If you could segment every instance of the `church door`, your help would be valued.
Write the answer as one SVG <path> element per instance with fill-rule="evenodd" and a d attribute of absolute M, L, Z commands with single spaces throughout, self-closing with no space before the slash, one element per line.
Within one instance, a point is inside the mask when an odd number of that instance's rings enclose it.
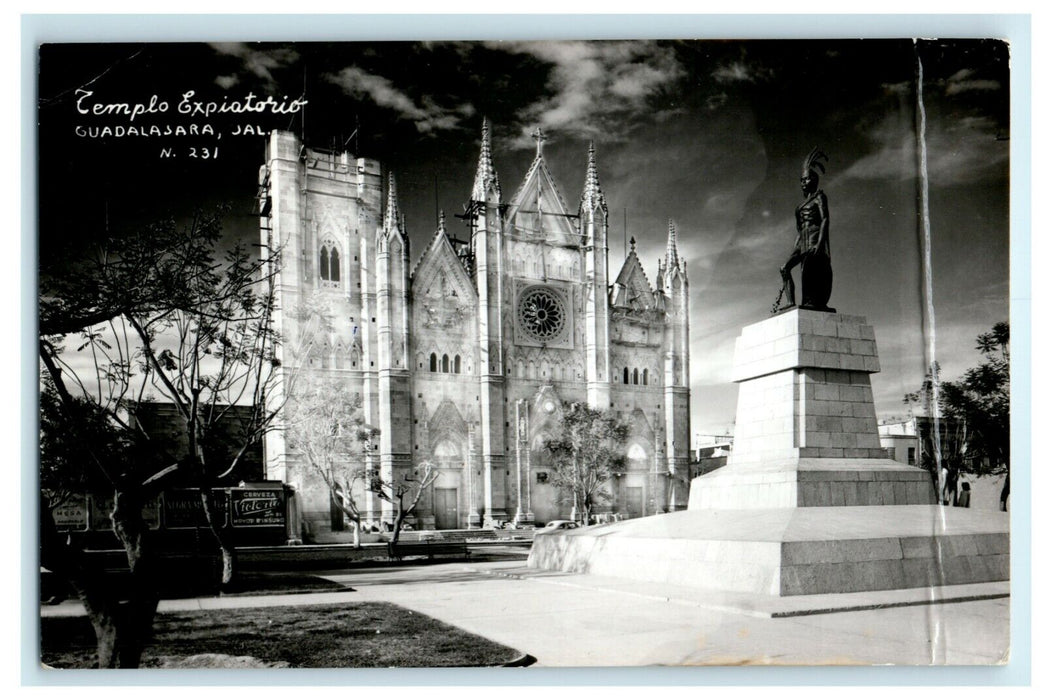
<path fill-rule="evenodd" d="M 458 528 L 458 493 L 456 488 L 434 488 L 434 507 L 435 525 L 436 529 L 454 529 Z"/>
<path fill-rule="evenodd" d="M 639 486 L 637 487 L 627 487 L 626 491 L 628 518 L 634 518 L 641 517 L 644 515 L 643 508 L 643 488 Z"/>

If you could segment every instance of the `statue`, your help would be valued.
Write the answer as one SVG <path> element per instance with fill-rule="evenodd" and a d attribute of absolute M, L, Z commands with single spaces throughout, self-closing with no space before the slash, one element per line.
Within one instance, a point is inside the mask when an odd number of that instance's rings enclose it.
<path fill-rule="evenodd" d="M 830 261 L 828 204 L 826 195 L 819 187 L 818 169 L 822 175 L 825 171 L 826 154 L 817 147 L 813 149 L 805 159 L 800 181 L 805 200 L 795 209 L 796 225 L 798 233 L 793 250 L 788 260 L 780 270 L 783 284 L 773 309 L 773 313 L 795 306 L 795 285 L 790 271 L 801 263 L 802 293 L 801 308 L 834 312 L 827 304 L 831 294 L 833 275 Z M 780 306 L 782 296 L 785 302 L 784 307 Z"/>

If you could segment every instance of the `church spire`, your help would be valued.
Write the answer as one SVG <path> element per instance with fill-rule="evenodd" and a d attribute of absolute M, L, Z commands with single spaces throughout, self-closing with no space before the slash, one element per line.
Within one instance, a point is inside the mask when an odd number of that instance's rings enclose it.
<path fill-rule="evenodd" d="M 594 140 L 589 143 L 588 156 L 588 162 L 586 179 L 581 201 L 581 206 L 582 210 L 594 211 L 598 206 L 605 210 L 606 206 L 605 198 L 599 180 L 596 163 Z"/>
<path fill-rule="evenodd" d="M 387 233 L 398 227 L 403 235 L 405 232 L 401 214 L 399 210 L 395 177 L 393 173 L 389 171 L 388 191 L 388 195 L 383 225 L 383 229 Z"/>
<path fill-rule="evenodd" d="M 675 222 L 669 218 L 668 229 L 667 254 L 665 264 L 666 271 L 670 271 L 680 266 L 679 258 L 677 250 L 676 231 Z"/>
<path fill-rule="evenodd" d="M 487 200 L 487 190 L 493 185 L 499 201 L 501 194 L 501 190 L 497 175 L 492 162 L 490 139 L 490 128 L 488 119 L 484 117 L 482 127 L 481 145 L 478 165 L 471 195 L 471 200 L 481 202 Z"/>

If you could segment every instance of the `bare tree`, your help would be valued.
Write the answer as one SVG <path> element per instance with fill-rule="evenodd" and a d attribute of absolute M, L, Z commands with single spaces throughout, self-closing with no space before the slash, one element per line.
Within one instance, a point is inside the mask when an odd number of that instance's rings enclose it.
<path fill-rule="evenodd" d="M 358 548 L 361 544 L 360 534 L 365 513 L 363 497 L 370 487 L 370 479 L 366 464 L 366 457 L 378 432 L 362 420 L 361 399 L 348 391 L 336 381 L 306 374 L 298 376 L 284 416 L 286 441 L 289 449 L 300 454 L 307 471 L 322 480 L 328 490 L 332 500 L 352 525 L 354 546 Z"/>
<path fill-rule="evenodd" d="M 371 489 L 379 498 L 393 505 L 393 528 L 391 542 L 394 547 L 398 542 L 402 526 L 406 518 L 414 513 L 423 495 L 435 482 L 440 473 L 432 462 L 424 461 L 409 473 L 390 479 L 383 479 L 378 475 L 372 475 Z"/>

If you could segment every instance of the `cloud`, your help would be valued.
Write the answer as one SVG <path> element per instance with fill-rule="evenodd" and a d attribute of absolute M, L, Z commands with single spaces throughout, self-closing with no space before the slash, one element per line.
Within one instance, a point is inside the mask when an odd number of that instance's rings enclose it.
<path fill-rule="evenodd" d="M 712 76 L 717 82 L 725 84 L 736 83 L 752 83 L 761 81 L 772 76 L 772 69 L 765 69 L 756 64 L 739 61 L 733 61 L 727 64 L 719 66 L 712 72 Z"/>
<path fill-rule="evenodd" d="M 323 77 L 331 83 L 338 86 L 347 94 L 357 99 L 373 101 L 377 105 L 393 111 L 402 118 L 413 122 L 420 133 L 458 129 L 461 119 L 474 115 L 475 109 L 472 105 L 465 103 L 455 106 L 453 110 L 446 109 L 437 103 L 433 97 L 425 95 L 420 98 L 420 104 L 393 84 L 390 80 L 382 76 L 373 74 L 355 66 L 348 66 L 333 74 L 328 74 Z"/>
<path fill-rule="evenodd" d="M 975 78 L 976 72 L 966 68 L 956 72 L 946 79 L 945 84 L 945 95 L 954 95 L 971 91 L 996 91 L 1002 89 L 999 80 Z"/>
<path fill-rule="evenodd" d="M 952 95 L 969 91 L 995 91 L 1001 88 L 1000 82 L 996 80 L 986 80 L 980 79 L 978 80 L 969 80 L 958 82 L 949 82 L 946 87 L 945 94 Z"/>
<path fill-rule="evenodd" d="M 993 120 L 976 117 L 968 117 L 955 121 L 948 127 L 939 126 L 930 115 L 927 143 L 929 181 L 934 185 L 945 186 L 973 183 L 985 178 L 992 178 L 1006 173 L 1009 160 L 1008 148 L 1005 143 L 996 141 Z M 907 127 L 894 122 L 886 126 L 879 124 L 867 134 L 876 145 L 874 150 L 856 161 L 837 177 L 838 182 L 851 177 L 860 180 L 902 180 L 915 178 L 917 174 L 917 144 L 914 124 Z"/>
<path fill-rule="evenodd" d="M 650 102 L 683 76 L 684 71 L 672 48 L 652 42 L 492 42 L 487 45 L 491 49 L 530 56 L 551 65 L 547 88 L 550 94 L 527 107 L 521 115 L 525 123 L 512 146 L 528 148 L 533 146 L 529 135 L 537 125 L 551 132 L 569 136 L 596 137 L 601 141 L 620 141 L 634 127 L 637 115 L 652 116 Z"/>
<path fill-rule="evenodd" d="M 901 81 L 903 82 L 891 83 L 884 83 L 880 86 L 886 94 L 893 95 L 908 95 L 911 91 L 911 83 L 907 81 Z"/>
<path fill-rule="evenodd" d="M 239 83 L 239 78 L 235 75 L 225 75 L 223 76 L 217 76 L 214 82 L 220 87 L 225 90 L 227 90 Z"/>
<path fill-rule="evenodd" d="M 261 79 L 271 88 L 275 87 L 277 82 L 272 72 L 284 68 L 297 62 L 300 56 L 297 52 L 289 48 L 280 48 L 261 50 L 255 49 L 244 43 L 210 43 L 211 48 L 221 54 L 235 57 L 241 60 L 243 69 Z"/>

